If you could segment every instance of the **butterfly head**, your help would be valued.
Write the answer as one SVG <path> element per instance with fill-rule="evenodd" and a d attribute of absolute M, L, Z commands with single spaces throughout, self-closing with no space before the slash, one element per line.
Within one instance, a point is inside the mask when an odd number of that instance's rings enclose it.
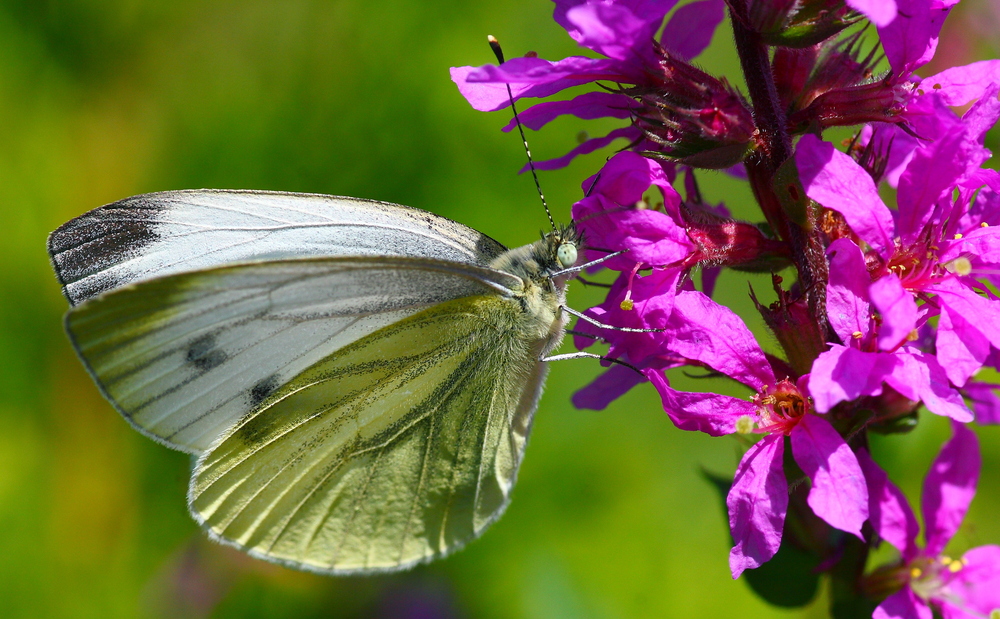
<path fill-rule="evenodd" d="M 556 230 L 542 235 L 542 251 L 545 255 L 539 257 L 544 270 L 550 274 L 575 266 L 580 256 L 583 244 L 582 234 L 578 232 L 573 224 L 559 226 Z"/>

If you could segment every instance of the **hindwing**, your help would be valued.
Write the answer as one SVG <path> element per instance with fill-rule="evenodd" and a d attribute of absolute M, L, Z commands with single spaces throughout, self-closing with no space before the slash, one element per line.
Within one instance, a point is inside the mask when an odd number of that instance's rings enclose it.
<path fill-rule="evenodd" d="M 398 569 L 448 553 L 478 535 L 506 506 L 522 455 L 546 367 L 537 357 L 539 342 L 527 341 L 518 327 L 524 320 L 517 301 L 498 295 L 480 295 L 441 303 L 379 330 L 339 350 L 286 383 L 218 441 L 198 460 L 188 497 L 193 514 L 216 537 L 263 558 L 321 572 L 368 572 Z"/>

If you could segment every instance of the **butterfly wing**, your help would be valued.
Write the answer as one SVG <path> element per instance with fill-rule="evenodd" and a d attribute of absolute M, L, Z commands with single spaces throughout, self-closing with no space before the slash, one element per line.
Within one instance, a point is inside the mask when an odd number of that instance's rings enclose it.
<path fill-rule="evenodd" d="M 520 284 L 520 279 L 494 270 L 460 263 L 410 258 L 364 257 L 281 260 L 233 265 L 157 278 L 118 288 L 70 309 L 65 324 L 79 355 L 109 400 L 141 432 L 174 448 L 198 454 L 284 383 L 310 366 L 367 335 L 443 301 L 482 294 L 505 295 Z"/>
<path fill-rule="evenodd" d="M 73 306 L 100 293 L 133 282 L 167 274 L 206 268 L 239 261 L 313 256 L 380 255 L 431 258 L 486 266 L 506 248 L 480 232 L 445 218 L 414 208 L 355 198 L 275 192 L 219 190 L 190 190 L 153 193 L 131 197 L 93 210 L 64 224 L 50 236 L 48 245 L 50 256 L 67 298 Z"/>
<path fill-rule="evenodd" d="M 542 343 L 522 332 L 524 312 L 516 300 L 496 293 L 443 302 L 369 335 L 333 353 L 274 392 L 248 416 L 216 442 L 196 465 L 189 493 L 191 512 L 214 536 L 259 557 L 297 567 L 331 573 L 364 573 L 400 569 L 452 551 L 476 536 L 502 512 L 514 482 L 545 373 L 545 364 L 537 360 Z"/>

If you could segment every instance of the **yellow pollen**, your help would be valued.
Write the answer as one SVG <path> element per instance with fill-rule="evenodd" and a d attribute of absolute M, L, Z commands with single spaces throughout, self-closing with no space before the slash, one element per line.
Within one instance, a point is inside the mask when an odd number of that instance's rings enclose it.
<path fill-rule="evenodd" d="M 922 574 L 922 570 L 920 568 L 914 567 L 913 569 L 912 567 L 910 574 L 911 578 L 916 579 L 920 578 Z"/>
<path fill-rule="evenodd" d="M 752 416 L 748 415 L 743 415 L 737 419 L 735 426 L 736 432 L 740 434 L 748 434 L 754 431 L 755 422 Z"/>
<path fill-rule="evenodd" d="M 643 199 L 641 199 L 635 203 L 635 207 L 637 210 L 641 210 L 648 209 L 649 207 L 648 203 Z"/>
<path fill-rule="evenodd" d="M 962 563 L 958 561 L 954 561 L 948 565 L 949 572 L 955 573 L 959 571 L 964 567 Z"/>
<path fill-rule="evenodd" d="M 968 276 L 972 271 L 972 266 L 970 260 L 965 257 L 959 257 L 949 263 L 945 268 L 950 271 L 961 276 Z"/>
<path fill-rule="evenodd" d="M 954 561 L 949 556 L 943 555 L 945 556 L 941 556 L 940 561 L 943 565 L 948 565 L 952 563 Z"/>
<path fill-rule="evenodd" d="M 860 339 L 862 338 L 864 334 L 860 331 L 856 331 L 852 333 L 852 337 L 855 339 Z"/>
<path fill-rule="evenodd" d="M 624 298 L 620 304 L 620 308 L 625 311 L 631 311 L 634 307 L 634 302 L 629 298 Z"/>
<path fill-rule="evenodd" d="M 988 228 L 989 226 L 990 225 L 986 222 L 981 222 L 980 226 L 984 228 Z"/>
<path fill-rule="evenodd" d="M 964 235 L 960 233 L 956 233 L 954 236 L 954 239 L 958 240 L 962 239 Z"/>
<path fill-rule="evenodd" d="M 916 341 L 919 337 L 918 333 L 916 330 L 912 330 L 907 336 L 907 341 L 911 342 Z"/>
<path fill-rule="evenodd" d="M 995 609 L 991 611 L 989 615 L 989 619 L 1000 619 L 1000 609 Z"/>

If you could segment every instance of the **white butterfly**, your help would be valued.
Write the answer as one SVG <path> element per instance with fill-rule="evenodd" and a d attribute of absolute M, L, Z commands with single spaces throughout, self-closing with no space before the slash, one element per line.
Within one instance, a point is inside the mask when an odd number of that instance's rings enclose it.
<path fill-rule="evenodd" d="M 64 321 L 75 348 L 106 397 L 136 429 L 167 446 L 198 455 L 189 489 L 189 510 L 214 538 L 268 560 L 324 573 L 365 573 L 402 569 L 458 549 L 500 516 L 508 503 L 546 374 L 547 359 L 596 355 L 581 353 L 546 357 L 561 342 L 567 317 L 565 284 L 576 273 L 579 238 L 572 228 L 553 231 L 534 244 L 511 250 L 475 230 L 421 210 L 380 202 L 308 194 L 200 190 L 140 195 L 91 211 L 63 225 L 49 237 L 49 252 L 71 307 Z"/>

